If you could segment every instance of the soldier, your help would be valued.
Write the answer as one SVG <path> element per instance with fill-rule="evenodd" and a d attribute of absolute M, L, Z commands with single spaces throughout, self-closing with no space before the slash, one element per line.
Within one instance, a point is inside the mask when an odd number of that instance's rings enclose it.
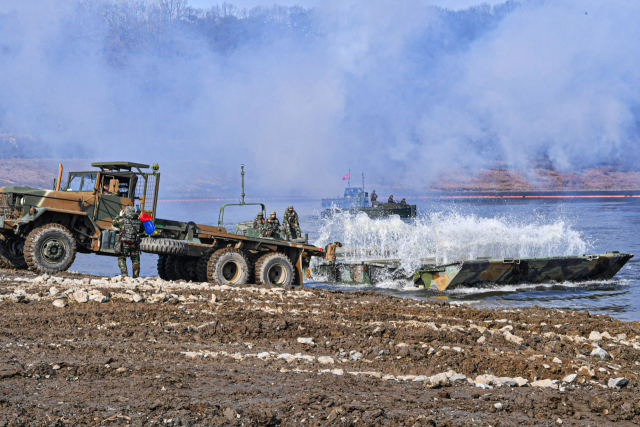
<path fill-rule="evenodd" d="M 253 228 L 256 229 L 260 230 L 263 228 L 265 221 L 263 212 L 261 210 L 256 216 L 256 217 L 253 222 Z"/>
<path fill-rule="evenodd" d="M 279 234 L 280 228 L 280 223 L 278 219 L 277 220 L 277 215 L 275 211 L 272 211 L 269 217 L 265 222 L 262 231 L 262 235 L 265 237 L 275 237 L 278 232 Z"/>
<path fill-rule="evenodd" d="M 372 203 L 372 204 L 377 201 L 378 197 L 378 196 L 375 191 L 374 189 L 370 197 L 370 199 Z"/>
<path fill-rule="evenodd" d="M 393 200 L 393 195 L 389 195 L 391 196 L 388 199 L 388 203 L 395 203 L 394 198 Z"/>
<path fill-rule="evenodd" d="M 401 203 L 400 201 L 400 206 L 403 207 L 403 208 L 408 206 L 407 202 L 406 202 L 405 198 L 402 198 Z"/>
<path fill-rule="evenodd" d="M 122 215 L 113 219 L 113 225 L 120 229 L 120 239 L 122 243 L 122 250 L 118 258 L 118 265 L 123 276 L 128 276 L 126 260 L 129 256 L 132 260 L 133 272 L 133 278 L 139 277 L 140 271 L 140 252 L 139 248 L 140 236 L 143 230 L 143 224 L 139 219 L 132 206 L 127 206 Z"/>
<path fill-rule="evenodd" d="M 289 205 L 287 209 L 284 214 L 283 221 L 285 232 L 289 239 L 296 239 L 301 238 L 301 230 L 299 224 L 299 218 L 297 214 L 292 205 Z"/>

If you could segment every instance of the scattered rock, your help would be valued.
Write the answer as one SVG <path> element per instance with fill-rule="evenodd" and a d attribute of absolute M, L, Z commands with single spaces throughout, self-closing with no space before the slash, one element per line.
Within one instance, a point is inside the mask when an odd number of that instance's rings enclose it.
<path fill-rule="evenodd" d="M 503 409 L 503 405 L 499 402 L 495 404 L 494 403 L 494 407 L 498 410 L 502 410 Z"/>
<path fill-rule="evenodd" d="M 599 347 L 597 347 L 589 354 L 593 357 L 594 357 L 598 358 L 602 360 L 606 360 L 610 358 L 610 355 L 603 349 Z"/>
<path fill-rule="evenodd" d="M 528 380 L 521 377 L 515 377 L 514 379 L 519 387 L 524 387 L 528 385 Z"/>
<path fill-rule="evenodd" d="M 465 375 L 457 373 L 449 377 L 449 380 L 450 384 L 454 385 L 458 383 L 459 384 L 465 384 L 469 381 L 467 381 L 467 377 Z"/>
<path fill-rule="evenodd" d="M 230 421 L 235 421 L 237 416 L 237 414 L 235 410 L 231 408 L 227 408 L 223 411 L 223 415 Z"/>
<path fill-rule="evenodd" d="M 132 295 L 132 300 L 134 303 L 138 303 L 144 301 L 144 298 L 140 295 L 136 293 Z"/>
<path fill-rule="evenodd" d="M 486 338 L 483 334 L 479 339 L 478 337 L 477 343 L 482 344 L 486 341 Z"/>
<path fill-rule="evenodd" d="M 478 388 L 485 389 L 493 389 L 493 387 L 489 385 L 482 383 L 477 383 L 474 385 Z"/>
<path fill-rule="evenodd" d="M 589 336 L 589 340 L 596 341 L 600 341 L 602 340 L 602 336 L 599 332 L 595 331 L 592 331 Z"/>
<path fill-rule="evenodd" d="M 581 375 L 589 377 L 595 377 L 595 371 L 592 370 L 585 366 L 583 366 L 578 370 L 577 375 Z"/>
<path fill-rule="evenodd" d="M 504 334 L 504 336 L 506 340 L 514 343 L 520 345 L 523 343 L 524 339 L 521 337 L 514 335 L 513 336 L 510 332 L 506 331 Z"/>
<path fill-rule="evenodd" d="M 99 293 L 97 294 L 95 294 L 89 295 L 89 300 L 100 303 L 104 303 L 109 301 L 109 298 Z"/>
<path fill-rule="evenodd" d="M 605 339 L 611 340 L 612 338 L 610 334 L 606 331 L 601 334 L 602 338 L 607 338 Z"/>
<path fill-rule="evenodd" d="M 85 303 L 89 301 L 89 296 L 87 292 L 83 290 L 80 290 L 73 293 L 73 295 L 74 299 L 79 303 Z"/>
<path fill-rule="evenodd" d="M 629 381 L 625 378 L 619 377 L 621 378 L 613 378 L 609 379 L 608 383 L 608 387 L 611 388 L 615 388 L 613 387 L 620 389 L 624 387 L 628 384 Z"/>
<path fill-rule="evenodd" d="M 56 287 L 52 286 L 49 290 L 49 294 L 52 296 L 58 295 L 59 291 Z"/>
<path fill-rule="evenodd" d="M 210 299 L 209 302 L 213 304 L 215 304 L 218 300 L 217 296 L 214 294 L 212 294 Z"/>
<path fill-rule="evenodd" d="M 305 344 L 313 346 L 315 345 L 315 343 L 312 338 L 299 337 L 297 340 L 298 343 Z"/>
<path fill-rule="evenodd" d="M 550 388 L 558 389 L 558 384 L 553 380 L 549 379 L 543 379 L 545 380 L 540 380 L 532 382 L 531 386 L 535 387 Z"/>
<path fill-rule="evenodd" d="M 560 358 L 554 357 L 554 360 L 553 358 L 552 362 L 557 364 L 561 364 L 563 363 L 562 360 L 558 359 Z"/>
<path fill-rule="evenodd" d="M 323 364 L 334 364 L 334 360 L 332 357 L 326 356 L 321 356 L 317 358 L 318 363 Z"/>
<path fill-rule="evenodd" d="M 344 375 L 344 371 L 341 369 L 334 369 L 330 371 L 331 373 L 332 374 L 340 376 Z"/>
<path fill-rule="evenodd" d="M 574 382 L 577 377 L 577 374 L 571 374 L 566 376 L 562 379 L 563 384 L 564 383 L 569 383 L 569 384 Z"/>
<path fill-rule="evenodd" d="M 351 350 L 350 355 L 351 360 L 356 361 L 361 360 L 363 356 L 361 352 L 353 351 L 352 352 Z"/>
<path fill-rule="evenodd" d="M 53 301 L 53 305 L 54 307 L 63 308 L 68 306 L 68 303 L 66 299 L 57 299 Z"/>
<path fill-rule="evenodd" d="M 449 379 L 445 373 L 440 373 L 429 377 L 430 386 L 431 388 L 435 388 L 450 384 L 449 383 Z"/>
<path fill-rule="evenodd" d="M 548 369 L 550 369 L 551 366 L 547 364 L 543 364 L 543 368 Z"/>

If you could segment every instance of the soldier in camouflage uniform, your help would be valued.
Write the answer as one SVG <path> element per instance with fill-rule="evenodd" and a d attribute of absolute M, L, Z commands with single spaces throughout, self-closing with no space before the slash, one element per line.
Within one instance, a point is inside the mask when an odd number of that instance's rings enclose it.
<path fill-rule="evenodd" d="M 143 230 L 143 224 L 139 219 L 132 206 L 127 206 L 121 216 L 114 218 L 113 225 L 120 229 L 120 239 L 122 243 L 122 251 L 119 255 L 118 260 L 118 264 L 122 275 L 127 276 L 128 274 L 126 261 L 129 256 L 132 260 L 133 272 L 133 278 L 139 277 L 140 271 L 140 247 L 139 249 L 140 235 Z"/>
<path fill-rule="evenodd" d="M 256 229 L 261 230 L 264 226 L 265 221 L 263 212 L 259 212 L 253 222 L 253 228 Z"/>
<path fill-rule="evenodd" d="M 378 195 L 377 195 L 375 190 L 373 190 L 372 195 L 371 193 L 370 199 L 372 203 L 372 204 L 377 201 L 378 197 Z"/>
<path fill-rule="evenodd" d="M 278 219 L 277 220 L 277 215 L 275 211 L 272 211 L 269 217 L 265 222 L 261 233 L 263 237 L 275 237 L 280 231 L 280 223 Z"/>
<path fill-rule="evenodd" d="M 291 204 L 290 204 L 284 214 L 283 221 L 285 232 L 288 239 L 297 239 L 301 238 L 301 230 L 299 224 L 299 220 L 298 215 Z"/>

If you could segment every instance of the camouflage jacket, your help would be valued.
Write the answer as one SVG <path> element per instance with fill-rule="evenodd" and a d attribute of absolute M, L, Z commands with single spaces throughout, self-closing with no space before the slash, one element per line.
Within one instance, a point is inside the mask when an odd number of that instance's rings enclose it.
<path fill-rule="evenodd" d="M 284 225 L 289 226 L 295 227 L 299 226 L 299 219 L 295 209 L 291 214 L 287 209 L 284 214 L 283 221 Z"/>
<path fill-rule="evenodd" d="M 264 227 L 265 220 L 262 218 L 256 217 L 253 222 L 253 228 L 256 229 L 260 229 Z"/>
<path fill-rule="evenodd" d="M 372 193 L 370 197 L 371 202 L 376 202 L 378 197 L 379 196 L 375 193 Z"/>
<path fill-rule="evenodd" d="M 113 219 L 113 226 L 119 228 L 121 232 L 121 241 L 126 242 L 138 243 L 140 234 L 143 232 L 143 226 L 142 222 L 138 218 L 138 216 L 135 212 L 130 214 L 126 214 L 117 217 Z"/>
<path fill-rule="evenodd" d="M 276 233 L 280 231 L 280 225 L 281 225 L 278 219 L 277 218 L 273 219 L 270 216 L 264 223 L 262 230 L 262 235 L 267 237 L 271 237 Z"/>

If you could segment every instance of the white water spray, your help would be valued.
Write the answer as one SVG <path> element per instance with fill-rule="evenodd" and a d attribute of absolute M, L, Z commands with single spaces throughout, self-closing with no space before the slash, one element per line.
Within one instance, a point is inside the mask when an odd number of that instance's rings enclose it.
<path fill-rule="evenodd" d="M 501 258 L 520 257 L 559 256 L 585 253 L 590 246 L 582 237 L 581 233 L 572 229 L 564 220 L 550 222 L 540 219 L 530 222 L 508 217 L 494 217 L 490 218 L 456 213 L 434 213 L 406 222 L 395 216 L 382 219 L 371 219 L 364 214 L 352 215 L 347 212 L 341 212 L 328 219 L 324 219 L 320 229 L 320 236 L 314 245 L 323 246 L 334 241 L 340 241 L 344 246 L 344 259 L 348 261 L 400 259 L 402 268 L 409 273 L 427 262 L 440 264 L 483 257 Z"/>

